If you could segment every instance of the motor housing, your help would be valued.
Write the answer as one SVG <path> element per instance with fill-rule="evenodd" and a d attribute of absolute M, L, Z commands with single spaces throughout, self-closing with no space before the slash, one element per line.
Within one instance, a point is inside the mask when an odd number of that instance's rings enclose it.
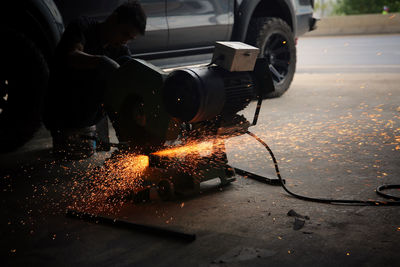
<path fill-rule="evenodd" d="M 238 112 L 244 109 L 252 101 L 257 100 L 259 96 L 263 97 L 268 93 L 274 90 L 273 84 L 266 63 L 265 59 L 258 59 L 254 71 L 236 72 L 230 72 L 218 66 L 210 66 L 176 70 L 169 74 L 164 84 L 163 93 L 164 104 L 167 111 L 170 115 L 184 122 L 194 123 L 204 121 L 211 120 L 217 117 L 224 119 L 232 118 Z"/>

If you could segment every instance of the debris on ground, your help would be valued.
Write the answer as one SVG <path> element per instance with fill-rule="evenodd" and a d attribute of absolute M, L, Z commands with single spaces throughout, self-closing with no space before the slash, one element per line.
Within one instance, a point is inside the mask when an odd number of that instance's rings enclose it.
<path fill-rule="evenodd" d="M 297 213 L 297 212 L 292 209 L 288 211 L 287 215 L 291 217 L 295 217 L 307 220 L 310 220 L 310 217 L 308 216 L 304 216 Z"/>
<path fill-rule="evenodd" d="M 293 229 L 296 230 L 300 230 L 305 224 L 305 220 L 301 219 L 300 219 L 296 217 L 294 222 Z"/>
<path fill-rule="evenodd" d="M 310 220 L 309 216 L 304 216 L 298 213 L 292 209 L 286 214 L 291 217 L 295 217 L 295 220 L 293 225 L 293 229 L 295 230 L 299 230 L 303 228 L 305 224 L 305 220 Z"/>

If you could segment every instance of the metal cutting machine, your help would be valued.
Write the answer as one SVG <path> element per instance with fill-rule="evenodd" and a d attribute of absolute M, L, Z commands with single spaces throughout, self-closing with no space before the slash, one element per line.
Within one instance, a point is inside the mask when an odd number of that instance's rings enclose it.
<path fill-rule="evenodd" d="M 145 188 L 156 185 L 161 199 L 169 199 L 175 194 L 185 194 L 198 191 L 201 182 L 220 177 L 222 185 L 234 181 L 235 171 L 228 163 L 225 148 L 224 140 L 230 137 L 245 134 L 250 127 L 256 124 L 262 101 L 268 93 L 274 90 L 273 83 L 266 60 L 258 57 L 258 48 L 235 42 L 222 42 L 217 44 L 213 59 L 209 65 L 191 68 L 178 69 L 168 73 L 145 61 L 133 59 L 122 65 L 109 82 L 106 94 L 106 106 L 120 143 L 120 150 L 130 153 L 141 153 L 149 156 L 149 167 L 143 176 Z M 258 101 L 253 121 L 249 122 L 244 116 L 237 114 L 253 101 Z"/>

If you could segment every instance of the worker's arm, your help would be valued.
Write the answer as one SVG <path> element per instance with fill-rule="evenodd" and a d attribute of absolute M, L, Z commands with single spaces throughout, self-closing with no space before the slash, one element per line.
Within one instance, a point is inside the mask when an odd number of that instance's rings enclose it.
<path fill-rule="evenodd" d="M 68 53 L 66 58 L 66 62 L 69 67 L 76 69 L 94 69 L 98 67 L 102 62 L 103 60 L 103 56 L 93 55 L 83 52 L 83 45 L 80 43 L 76 43 Z"/>
<path fill-rule="evenodd" d="M 113 60 L 105 56 L 93 55 L 83 52 L 83 46 L 81 43 L 77 43 L 72 46 L 71 51 L 67 53 L 66 64 L 70 67 L 75 69 L 86 70 L 100 68 L 112 70 L 118 68 L 120 65 Z"/>
<path fill-rule="evenodd" d="M 113 69 L 119 66 L 116 62 L 105 56 L 96 55 L 85 53 L 84 50 L 86 39 L 84 33 L 90 23 L 91 22 L 84 18 L 80 18 L 71 22 L 67 27 L 61 38 L 61 39 L 56 49 L 56 57 L 59 64 L 63 64 L 70 68 L 81 70 L 87 70 L 99 68 Z"/>

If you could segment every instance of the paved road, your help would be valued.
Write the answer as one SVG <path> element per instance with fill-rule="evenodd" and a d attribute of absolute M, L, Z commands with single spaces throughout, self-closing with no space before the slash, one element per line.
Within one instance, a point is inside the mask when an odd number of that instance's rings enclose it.
<path fill-rule="evenodd" d="M 288 196 L 282 189 L 239 177 L 232 185 L 219 190 L 213 183 L 205 185 L 201 195 L 164 203 L 155 197 L 152 203 L 141 205 L 126 204 L 112 215 L 126 220 L 161 226 L 197 234 L 197 240 L 190 244 L 127 230 L 92 224 L 65 218 L 64 211 L 72 198 L 71 187 L 83 182 L 82 176 L 110 154 L 101 153 L 89 160 L 78 162 L 55 162 L 50 153 L 51 142 L 46 131 L 42 131 L 33 141 L 16 153 L 0 156 L 2 197 L 0 252 L 7 265 L 41 265 L 206 266 L 395 266 L 398 261 L 398 242 L 400 238 L 400 212 L 398 207 L 373 207 L 329 205 L 302 201 Z M 400 183 L 400 76 L 398 72 L 398 50 L 390 45 L 400 37 L 390 36 L 307 38 L 299 40 L 299 67 L 291 88 L 282 98 L 264 101 L 258 125 L 250 129 L 271 146 L 278 160 L 281 172 L 291 190 L 304 195 L 348 199 L 376 199 L 375 186 L 387 183 Z M 244 136 L 230 139 L 227 145 L 229 162 L 233 165 L 264 175 L 274 175 L 274 169 L 265 150 L 251 138 Z M 291 209 L 308 218 L 297 218 L 286 215 Z M 254 109 L 253 105 L 243 112 L 249 119 Z M 392 66 L 372 70 L 371 65 Z M 381 60 L 387 51 L 391 53 L 387 61 Z M 384 47 L 381 57 L 375 47 Z M 353 53 L 341 53 L 353 47 Z M 361 52 L 361 44 L 368 46 Z M 347 71 L 337 66 L 346 65 Z M 347 64 L 350 57 L 353 64 Z"/>
<path fill-rule="evenodd" d="M 330 37 L 308 38 L 300 38 L 298 42 L 298 73 L 310 72 L 315 73 L 319 73 L 323 72 L 327 73 L 338 72 L 344 73 L 349 72 L 371 72 L 400 73 L 400 35 L 371 35 L 369 36 L 346 36 Z"/>

